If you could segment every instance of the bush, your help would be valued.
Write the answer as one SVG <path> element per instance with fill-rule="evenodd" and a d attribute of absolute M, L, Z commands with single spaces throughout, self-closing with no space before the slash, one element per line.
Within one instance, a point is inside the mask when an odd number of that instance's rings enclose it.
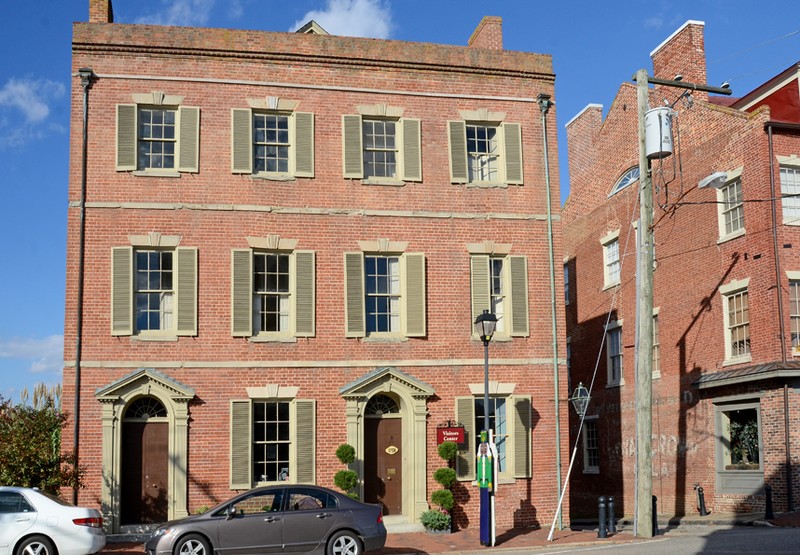
<path fill-rule="evenodd" d="M 427 529 L 440 531 L 449 530 L 451 522 L 451 516 L 447 513 L 437 509 L 432 509 L 423 512 L 420 516 L 420 520 L 423 526 Z"/>
<path fill-rule="evenodd" d="M 448 489 L 441 489 L 433 492 L 431 496 L 431 502 L 436 505 L 447 511 L 453 510 L 454 502 L 454 497 L 452 491 Z"/>
<path fill-rule="evenodd" d="M 449 489 L 455 484 L 456 480 L 456 473 L 454 469 L 450 468 L 438 468 L 434 473 L 434 480 L 445 488 Z"/>
<path fill-rule="evenodd" d="M 458 446 L 455 442 L 451 442 L 447 441 L 449 442 L 444 442 L 438 446 L 438 452 L 440 457 L 444 460 L 449 462 L 455 458 L 457 454 L 458 450 Z"/>
<path fill-rule="evenodd" d="M 355 460 L 355 448 L 348 444 L 342 444 L 337 448 L 336 452 L 336 456 L 339 461 L 343 464 L 347 465 L 352 464 Z"/>
<path fill-rule="evenodd" d="M 358 478 L 355 471 L 347 470 L 339 470 L 334 477 L 334 485 L 345 492 L 349 492 L 357 486 Z"/>

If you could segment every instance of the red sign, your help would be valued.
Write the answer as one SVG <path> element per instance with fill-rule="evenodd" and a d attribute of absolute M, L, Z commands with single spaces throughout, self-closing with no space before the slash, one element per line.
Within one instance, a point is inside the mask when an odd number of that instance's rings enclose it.
<path fill-rule="evenodd" d="M 441 444 L 445 442 L 453 442 L 459 444 L 464 443 L 465 437 L 465 431 L 463 426 L 459 426 L 457 427 L 437 427 L 437 444 Z"/>

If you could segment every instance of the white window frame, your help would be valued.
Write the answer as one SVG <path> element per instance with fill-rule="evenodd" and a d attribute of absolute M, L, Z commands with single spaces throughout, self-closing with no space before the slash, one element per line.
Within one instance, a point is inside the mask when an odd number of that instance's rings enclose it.
<path fill-rule="evenodd" d="M 782 221 L 784 225 L 795 226 L 800 226 L 800 157 L 795 156 L 777 156 L 780 168 L 779 170 L 781 189 Z"/>
<path fill-rule="evenodd" d="M 512 245 L 490 242 L 467 244 L 470 255 L 470 276 L 472 308 L 472 323 L 485 310 L 492 311 L 499 296 L 492 292 L 493 260 L 502 260 L 502 270 L 498 277 L 502 287 L 503 314 L 496 314 L 498 321 L 493 340 L 508 341 L 515 337 L 524 337 L 530 334 L 529 296 L 527 256 L 511 255 Z M 473 326 L 472 340 L 480 340 Z"/>
<path fill-rule="evenodd" d="M 604 275 L 603 289 L 608 289 L 621 284 L 621 256 L 619 240 L 620 230 L 615 230 L 600 239 L 600 244 L 602 245 L 603 257 L 603 277 Z"/>
<path fill-rule="evenodd" d="M 582 438 L 583 456 L 583 474 L 599 474 L 600 470 L 599 466 L 600 454 L 599 429 L 599 417 L 594 415 L 584 417 Z M 592 451 L 595 451 L 595 458 L 598 464 L 592 464 L 592 457 L 590 456 Z"/>
<path fill-rule="evenodd" d="M 364 253 L 364 283 L 365 305 L 366 336 L 375 338 L 380 337 L 402 337 L 406 318 L 404 307 L 405 303 L 403 292 L 405 269 L 405 257 L 401 254 L 377 253 Z M 387 298 L 388 310 L 386 314 L 389 329 L 370 331 L 370 321 L 378 311 L 370 312 L 371 300 L 380 298 Z M 387 271 L 385 275 L 378 272 L 376 267 L 374 276 L 367 268 L 369 259 L 374 259 L 377 267 L 379 260 L 385 260 L 387 265 Z M 387 282 L 388 291 L 384 292 L 371 291 L 368 286 L 369 281 L 381 282 L 384 278 Z"/>
<path fill-rule="evenodd" d="M 733 340 L 733 326 L 747 326 L 747 338 L 748 344 L 751 340 L 751 336 L 749 328 L 749 289 L 748 289 L 750 278 L 739 280 L 735 280 L 719 288 L 721 296 L 725 344 L 725 359 L 722 366 L 747 362 L 752 361 L 752 355 L 749 347 L 747 353 L 735 356 L 733 354 L 732 344 Z M 748 294 L 748 315 L 747 322 L 732 323 L 730 319 L 729 300 L 744 293 Z"/>
<path fill-rule="evenodd" d="M 800 356 L 800 271 L 786 271 L 788 279 L 788 296 L 789 304 L 790 326 L 791 352 L 794 357 Z"/>
<path fill-rule="evenodd" d="M 509 185 L 523 185 L 524 181 L 523 171 L 524 161 L 522 149 L 522 124 L 504 121 L 506 114 L 502 112 L 492 112 L 486 109 L 460 110 L 461 120 L 448 121 L 448 130 L 451 182 L 467 184 L 472 187 L 503 187 Z M 494 146 L 492 151 L 482 155 L 492 158 L 497 168 L 492 179 L 475 179 L 471 169 L 472 165 L 468 135 L 468 127 L 482 127 L 495 129 Z"/>
<path fill-rule="evenodd" d="M 178 277 L 176 250 L 168 249 L 136 248 L 133 252 L 134 292 L 134 302 L 133 323 L 136 334 L 145 337 L 172 336 L 176 335 L 176 325 L 177 309 L 175 305 L 176 295 L 176 281 Z M 152 289 L 148 288 L 140 289 L 138 285 L 138 277 L 142 269 L 138 264 L 139 254 L 159 254 L 159 260 L 163 260 L 161 255 L 170 254 L 172 259 L 171 263 L 172 285 L 168 290 L 164 288 Z M 156 292 L 160 290 L 160 304 L 159 308 L 160 318 L 160 327 L 155 329 L 141 328 L 138 324 L 139 308 L 138 297 L 143 294 L 148 297 Z M 169 325 L 164 325 L 164 319 L 169 321 Z M 158 270 L 163 273 L 163 269 Z"/>
<path fill-rule="evenodd" d="M 714 404 L 715 418 L 715 448 L 716 488 L 718 493 L 733 494 L 750 494 L 764 485 L 764 434 L 760 403 L 760 399 L 755 399 L 742 396 L 729 399 L 722 399 Z M 758 437 L 759 463 L 757 469 L 741 469 L 732 466 L 730 431 L 729 427 L 730 421 L 729 413 L 743 410 L 755 410 L 758 430 Z"/>
<path fill-rule="evenodd" d="M 722 243 L 741 236 L 745 234 L 744 206 L 744 202 L 742 174 L 742 167 L 735 170 L 727 172 L 727 176 L 725 184 L 717 189 L 717 201 L 719 236 L 718 243 Z M 731 220 L 737 222 L 741 221 L 740 225 L 734 229 L 728 230 L 726 221 L 729 215 L 733 215 Z M 732 203 L 730 199 L 733 197 L 738 197 L 738 202 Z"/>
<path fill-rule="evenodd" d="M 652 378 L 657 379 L 661 378 L 661 360 L 660 337 L 660 324 L 659 317 L 660 307 L 653 308 L 653 341 Z"/>
<path fill-rule="evenodd" d="M 606 327 L 606 352 L 607 374 L 607 387 L 615 387 L 624 385 L 624 346 L 622 330 L 623 320 L 612 320 Z M 613 363 L 616 358 L 619 362 L 619 376 L 613 376 Z M 616 342 L 613 339 L 618 338 Z"/>
<path fill-rule="evenodd" d="M 618 193 L 639 180 L 640 176 L 640 167 L 637 165 L 628 168 L 618 179 L 612 187 L 612 189 L 608 195 L 610 197 Z"/>

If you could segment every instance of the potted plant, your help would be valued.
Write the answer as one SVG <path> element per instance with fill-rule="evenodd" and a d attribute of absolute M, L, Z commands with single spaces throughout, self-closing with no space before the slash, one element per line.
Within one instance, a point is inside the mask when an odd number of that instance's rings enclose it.
<path fill-rule="evenodd" d="M 355 471 L 347 469 L 338 471 L 334 477 L 334 484 L 343 491 L 350 497 L 354 499 L 358 499 L 358 493 L 354 491 L 358 483 L 358 477 Z M 355 461 L 355 450 L 350 444 L 341 444 L 336 451 L 336 457 L 342 464 L 349 465 Z"/>
<path fill-rule="evenodd" d="M 455 457 L 459 446 L 453 442 L 445 442 L 439 445 L 438 451 L 441 458 L 448 462 L 448 466 L 437 469 L 434 473 L 434 480 L 441 485 L 442 489 L 434 491 L 431 496 L 431 503 L 434 507 L 422 513 L 420 517 L 421 522 L 427 531 L 434 533 L 450 533 L 452 525 L 452 519 L 451 512 L 455 503 L 452 488 L 456 481 L 456 474 L 454 469 L 450 467 L 450 463 Z"/>

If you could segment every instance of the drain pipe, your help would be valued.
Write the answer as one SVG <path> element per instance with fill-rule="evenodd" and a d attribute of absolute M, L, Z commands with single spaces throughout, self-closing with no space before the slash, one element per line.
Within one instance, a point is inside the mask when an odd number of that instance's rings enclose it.
<path fill-rule="evenodd" d="M 73 450 L 76 466 L 79 462 L 80 399 L 81 379 L 81 363 L 83 312 L 84 267 L 85 263 L 85 214 L 87 179 L 88 110 L 89 91 L 95 76 L 91 68 L 79 68 L 78 73 L 83 91 L 83 117 L 82 140 L 81 178 L 79 235 L 78 275 L 75 358 L 75 395 L 73 413 L 74 426 L 73 441 Z M 73 490 L 73 504 L 78 505 L 78 487 L 76 484 Z"/>
<path fill-rule="evenodd" d="M 556 465 L 557 495 L 561 490 L 561 468 L 559 400 L 558 353 L 557 330 L 557 308 L 556 303 L 553 231 L 551 207 L 551 196 L 546 117 L 548 110 L 554 103 L 547 94 L 540 93 L 537 97 L 542 116 L 543 150 L 546 192 L 547 222 L 548 251 L 549 259 L 549 275 L 551 300 L 552 343 L 554 382 L 554 398 L 556 453 Z M 558 528 L 563 530 L 563 516 L 559 507 L 558 516 Z"/>

